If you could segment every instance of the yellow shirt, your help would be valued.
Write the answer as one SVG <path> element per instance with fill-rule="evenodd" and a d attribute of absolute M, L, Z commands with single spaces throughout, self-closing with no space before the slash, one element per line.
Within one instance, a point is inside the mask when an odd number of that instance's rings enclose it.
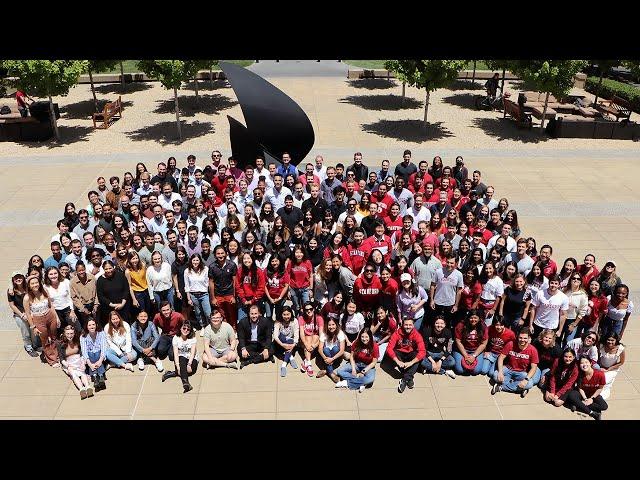
<path fill-rule="evenodd" d="M 140 292 L 144 291 L 148 289 L 148 285 L 146 277 L 146 269 L 147 268 L 143 267 L 136 271 L 129 269 L 129 271 L 131 282 L 131 287 L 134 292 Z"/>

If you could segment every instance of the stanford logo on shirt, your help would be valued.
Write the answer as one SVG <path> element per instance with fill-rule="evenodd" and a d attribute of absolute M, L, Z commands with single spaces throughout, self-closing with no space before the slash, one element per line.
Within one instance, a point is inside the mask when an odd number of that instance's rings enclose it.
<path fill-rule="evenodd" d="M 380 290 L 377 288 L 361 288 L 357 291 L 362 295 L 376 295 L 380 293 Z"/>

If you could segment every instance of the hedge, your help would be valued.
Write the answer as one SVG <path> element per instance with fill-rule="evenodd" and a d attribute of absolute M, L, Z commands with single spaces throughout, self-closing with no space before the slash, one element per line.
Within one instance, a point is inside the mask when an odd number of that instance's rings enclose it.
<path fill-rule="evenodd" d="M 607 99 L 611 99 L 614 95 L 622 98 L 630 102 L 632 110 L 637 113 L 640 113 L 640 89 L 631 85 L 610 79 L 603 78 L 599 93 L 599 97 Z M 598 87 L 599 77 L 588 77 L 585 88 L 589 92 L 595 94 L 598 92 Z"/>

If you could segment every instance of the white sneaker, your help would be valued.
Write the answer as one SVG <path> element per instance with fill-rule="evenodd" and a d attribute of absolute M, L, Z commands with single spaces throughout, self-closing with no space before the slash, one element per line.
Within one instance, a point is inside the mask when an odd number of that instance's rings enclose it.
<path fill-rule="evenodd" d="M 348 385 L 346 380 L 342 380 L 338 382 L 333 386 L 336 388 L 347 388 Z"/>
<path fill-rule="evenodd" d="M 366 387 L 364 386 L 366 385 L 362 385 L 358 388 L 358 392 L 361 393 L 363 393 L 364 392 Z"/>
<path fill-rule="evenodd" d="M 199 336 L 202 337 L 204 337 L 204 328 L 201 328 Z"/>
<path fill-rule="evenodd" d="M 144 370 L 145 366 L 144 361 L 142 358 L 138 358 L 137 363 L 137 365 L 140 371 Z"/>
<path fill-rule="evenodd" d="M 158 372 L 162 372 L 164 369 L 163 365 L 161 360 L 157 360 L 155 364 Z"/>
<path fill-rule="evenodd" d="M 453 379 L 457 378 L 456 377 L 456 375 L 454 371 L 452 370 L 445 370 L 445 375 Z"/>
<path fill-rule="evenodd" d="M 134 370 L 134 368 L 132 364 L 130 363 L 126 363 L 125 365 L 125 369 L 130 371 L 133 372 Z"/>

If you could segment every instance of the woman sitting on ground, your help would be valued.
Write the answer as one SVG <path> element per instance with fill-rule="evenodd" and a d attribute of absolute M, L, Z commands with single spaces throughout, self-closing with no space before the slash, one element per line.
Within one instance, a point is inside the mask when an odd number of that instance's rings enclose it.
<path fill-rule="evenodd" d="M 565 404 L 573 412 L 577 411 L 587 414 L 596 420 L 601 420 L 601 412 L 607 409 L 608 405 L 601 395 L 606 384 L 605 373 L 601 370 L 593 369 L 591 362 L 588 358 L 584 357 L 579 360 L 579 367 L 580 371 L 577 388 L 570 391 L 566 399 Z"/>
<path fill-rule="evenodd" d="M 378 346 L 379 353 L 378 357 L 378 364 L 383 360 L 391 335 L 397 330 L 398 326 L 397 322 L 389 310 L 383 306 L 378 306 L 371 323 L 371 331 L 374 341 Z"/>
<path fill-rule="evenodd" d="M 357 339 L 352 344 L 351 356 L 349 362 L 339 369 L 337 374 L 342 380 L 336 383 L 335 388 L 348 388 L 353 390 L 357 390 L 361 393 L 365 390 L 366 386 L 373 384 L 375 377 L 375 370 L 379 355 L 379 349 L 377 343 L 374 341 L 372 332 L 369 328 L 365 328 L 360 331 Z"/>
<path fill-rule="evenodd" d="M 58 352 L 62 367 L 63 372 L 69 376 L 74 384 L 79 390 L 81 399 L 93 396 L 94 392 L 90 385 L 90 382 L 85 370 L 86 368 L 85 359 L 81 356 L 80 336 L 79 332 L 71 325 L 67 325 L 64 329 L 63 333 L 58 344 Z"/>
<path fill-rule="evenodd" d="M 197 343 L 193 329 L 189 321 L 185 320 L 182 324 L 179 330 L 173 338 L 172 342 L 172 346 L 174 354 L 174 361 L 175 369 L 166 371 L 162 377 L 162 382 L 174 377 L 180 377 L 183 385 L 184 393 L 190 392 L 193 388 L 189 382 L 189 377 L 197 372 L 198 360 L 196 349 Z"/>
<path fill-rule="evenodd" d="M 490 327 L 488 329 L 488 336 L 489 340 L 487 349 L 483 354 L 483 366 L 481 372 L 492 378 L 497 366 L 497 360 L 505 346 L 509 341 L 516 342 L 516 335 L 511 329 L 506 326 L 504 321 L 500 316 L 495 316 Z"/>
<path fill-rule="evenodd" d="M 344 333 L 341 329 L 339 323 L 332 319 L 328 319 L 320 336 L 320 343 L 318 349 L 319 354 L 324 364 L 325 368 L 320 370 L 316 376 L 317 379 L 327 375 L 331 378 L 334 383 L 338 383 L 340 379 L 334 371 L 337 367 L 345 355 L 346 341 L 346 337 Z"/>
<path fill-rule="evenodd" d="M 539 361 L 537 365 L 540 373 L 540 378 L 538 385 L 541 389 L 544 388 L 548 379 L 548 375 L 556 359 L 562 355 L 562 350 L 556 337 L 556 332 L 551 329 L 545 329 L 540 332 L 537 338 L 533 340 L 532 344 L 536 349 L 538 353 Z"/>
<path fill-rule="evenodd" d="M 318 348 L 320 344 L 319 336 L 324 326 L 323 318 L 315 312 L 315 308 L 313 302 L 308 302 L 304 305 L 302 315 L 298 317 L 298 323 L 300 330 L 299 334 L 301 346 L 303 350 L 304 358 L 303 364 L 301 370 L 305 372 L 311 377 L 314 373 L 311 363 L 312 356 Z"/>
<path fill-rule="evenodd" d="M 600 347 L 598 363 L 605 374 L 606 383 L 601 396 L 606 400 L 609 398 L 612 385 L 621 367 L 625 362 L 625 347 L 620 343 L 619 338 L 616 333 L 611 333 L 602 338 Z"/>
<path fill-rule="evenodd" d="M 587 332 L 582 335 L 582 337 L 576 338 L 567 343 L 567 348 L 571 348 L 575 352 L 577 357 L 580 358 L 586 357 L 590 360 L 594 368 L 598 369 L 601 367 L 597 364 L 598 358 L 598 343 L 599 337 L 596 332 Z"/>
<path fill-rule="evenodd" d="M 156 347 L 160 340 L 160 335 L 154 323 L 149 321 L 149 316 L 145 310 L 141 310 L 138 314 L 136 320 L 130 328 L 131 336 L 131 343 L 138 356 L 137 364 L 140 371 L 145 369 L 145 363 L 154 363 L 159 373 L 163 371 L 162 361 L 157 356 Z"/>
<path fill-rule="evenodd" d="M 287 365 L 291 364 L 292 368 L 297 369 L 298 367 L 295 357 L 295 350 L 299 341 L 299 327 L 295 320 L 294 314 L 292 308 L 288 305 L 283 307 L 274 326 L 273 337 L 275 352 L 283 355 L 283 362 L 280 368 L 280 374 L 282 377 L 286 376 L 287 369 Z"/>
<path fill-rule="evenodd" d="M 469 310 L 465 320 L 456 326 L 454 336 L 457 349 L 452 353 L 455 360 L 455 370 L 457 374 L 464 374 L 477 375 L 482 371 L 483 363 L 483 357 L 482 353 L 485 351 L 488 341 L 487 329 L 484 323 L 480 321 L 480 317 L 477 310 Z"/>
<path fill-rule="evenodd" d="M 93 381 L 95 392 L 106 389 L 105 363 L 106 363 L 107 342 L 105 333 L 100 329 L 99 331 L 97 321 L 91 318 L 87 322 L 85 331 L 80 338 L 80 343 L 82 355 L 85 360 L 87 372 Z"/>
<path fill-rule="evenodd" d="M 137 354 L 132 345 L 130 326 L 125 322 L 117 311 L 112 311 L 109 315 L 107 324 L 105 330 L 108 348 L 106 354 L 107 359 L 110 364 L 118 368 L 123 368 L 131 371 L 135 371 L 132 362 L 137 358 Z"/>
<path fill-rule="evenodd" d="M 578 364 L 574 351 L 569 348 L 565 349 L 561 357 L 555 359 L 549 375 L 548 387 L 545 388 L 544 398 L 546 402 L 551 403 L 557 407 L 562 406 L 565 402 L 569 393 L 573 388 L 578 378 L 579 373 Z"/>
<path fill-rule="evenodd" d="M 452 378 L 457 378 L 453 370 L 455 365 L 455 361 L 452 355 L 452 350 L 453 342 L 451 330 L 447 328 L 445 320 L 442 315 L 438 315 L 435 319 L 433 327 L 428 326 L 422 331 L 427 353 L 421 364 L 425 373 L 432 373 L 446 375 Z"/>

